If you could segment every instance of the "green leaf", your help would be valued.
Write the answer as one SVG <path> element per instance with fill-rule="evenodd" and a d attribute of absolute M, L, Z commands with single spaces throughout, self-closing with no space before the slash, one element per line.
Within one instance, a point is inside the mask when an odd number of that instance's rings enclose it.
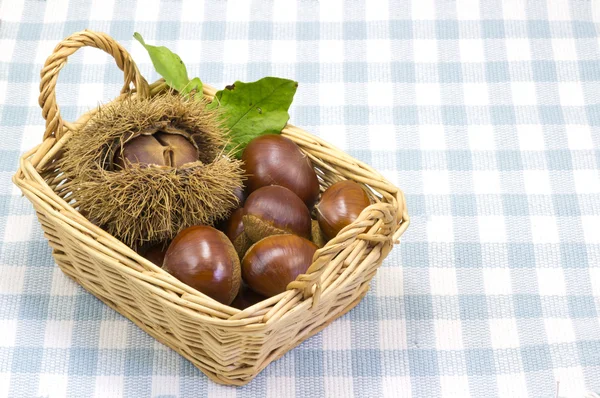
<path fill-rule="evenodd" d="M 197 77 L 193 79 L 182 89 L 181 94 L 186 95 L 191 93 L 192 92 L 196 93 L 194 94 L 195 98 L 202 98 L 203 94 L 203 84 L 201 80 Z"/>
<path fill-rule="evenodd" d="M 172 88 L 180 92 L 181 92 L 189 85 L 190 81 L 188 77 L 187 70 L 183 62 L 179 56 L 163 46 L 154 46 L 146 44 L 140 33 L 135 32 L 133 37 L 137 40 L 145 47 L 148 52 L 156 71 L 164 78 L 166 83 Z M 201 88 L 202 84 L 198 78 Z M 192 81 L 193 83 L 197 78 Z"/>
<path fill-rule="evenodd" d="M 245 83 L 238 81 L 222 90 L 217 92 L 213 101 L 208 107 L 213 108 L 220 108 L 226 124 L 230 129 L 230 141 L 228 149 L 235 151 L 235 155 L 239 157 L 244 147 L 255 137 L 266 134 L 279 134 L 289 119 L 288 111 L 299 83 L 292 80 L 273 77 L 265 77 L 255 82 Z"/>

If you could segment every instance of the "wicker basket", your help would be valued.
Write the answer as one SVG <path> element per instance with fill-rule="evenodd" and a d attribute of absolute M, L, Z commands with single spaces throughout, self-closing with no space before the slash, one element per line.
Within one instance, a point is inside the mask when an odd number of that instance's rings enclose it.
<path fill-rule="evenodd" d="M 152 336 L 184 356 L 215 382 L 234 385 L 245 385 L 270 363 L 353 308 L 366 294 L 377 269 L 409 224 L 403 193 L 370 167 L 352 158 L 334 147 L 296 127 L 289 125 L 281 133 L 295 142 L 312 160 L 323 188 L 343 179 L 351 179 L 369 187 L 374 204 L 363 211 L 359 218 L 315 254 L 314 261 L 307 272 L 289 285 L 287 291 L 242 311 L 220 304 L 177 280 L 89 221 L 74 208 L 70 198 L 70 185 L 54 165 L 66 140 L 96 112 L 92 110 L 74 123 L 63 121 L 56 103 L 55 88 L 59 71 L 65 66 L 68 56 L 85 46 L 98 48 L 110 54 L 124 73 L 124 86 L 116 102 L 128 95 L 150 96 L 160 91 L 165 83 L 148 84 L 125 49 L 106 34 L 89 31 L 84 31 L 72 35 L 58 44 L 42 69 L 39 102 L 47 125 L 43 142 L 22 156 L 14 181 L 34 206 L 57 263 L 62 271 L 109 306 L 129 319 Z M 205 85 L 204 94 L 210 98 L 216 91 Z"/>

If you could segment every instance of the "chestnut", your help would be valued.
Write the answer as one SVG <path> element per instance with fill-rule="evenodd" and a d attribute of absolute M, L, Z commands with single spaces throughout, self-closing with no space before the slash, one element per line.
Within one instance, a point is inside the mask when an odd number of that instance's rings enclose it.
<path fill-rule="evenodd" d="M 244 207 L 245 211 L 243 218 L 245 232 L 252 241 L 256 242 L 270 235 L 285 234 L 295 234 L 306 238 L 310 238 L 311 228 L 311 218 L 310 213 L 304 202 L 290 190 L 284 187 L 275 185 L 262 187 L 251 193 L 247 199 Z"/>
<path fill-rule="evenodd" d="M 253 291 L 247 284 L 242 282 L 242 286 L 241 286 L 238 294 L 234 300 L 231 304 L 231 306 L 238 309 L 243 310 L 257 303 L 266 299 L 266 298 Z"/>
<path fill-rule="evenodd" d="M 318 197 L 320 189 L 317 176 L 307 155 L 303 153 L 293 141 L 280 135 L 271 134 L 260 136 L 250 141 L 244 150 L 241 158 L 245 164 L 248 179 L 246 184 L 249 194 L 262 187 L 272 185 L 279 185 L 288 188 L 304 201 L 308 208 L 312 208 Z"/>
<path fill-rule="evenodd" d="M 371 204 L 368 195 L 358 183 L 348 180 L 335 183 L 324 192 L 320 201 L 316 207 L 317 219 L 326 239 L 329 240 L 336 236 L 342 229 L 350 224 L 357 219 L 363 209 Z"/>
<path fill-rule="evenodd" d="M 173 275 L 182 282 L 224 304 L 230 304 L 238 293 L 241 281 L 241 271 L 239 259 L 232 244 L 225 234 L 209 226 L 192 226 L 180 232 L 172 242 L 166 252 L 163 264 L 163 269 Z"/>
<path fill-rule="evenodd" d="M 247 197 L 246 191 L 245 190 L 243 186 L 241 187 L 239 187 L 235 188 L 233 192 L 236 197 L 238 200 L 239 205 L 241 208 L 244 204 Z"/>
<path fill-rule="evenodd" d="M 251 246 L 251 241 L 245 232 L 242 218 L 245 214 L 245 208 L 239 208 L 233 212 L 229 218 L 222 224 L 220 228 L 231 241 L 240 259 L 242 258 L 247 250 Z"/>
<path fill-rule="evenodd" d="M 124 143 L 122 149 L 115 152 L 113 159 L 114 169 L 124 169 L 136 163 L 142 166 L 154 165 L 161 166 L 179 167 L 187 163 L 198 161 L 199 155 L 198 150 L 190 140 L 182 135 L 174 133 L 159 132 L 152 135 L 146 134 L 137 136 Z"/>
<path fill-rule="evenodd" d="M 312 219 L 311 224 L 311 241 L 319 248 L 320 248 L 324 247 L 327 242 L 327 241 L 319 225 L 318 221 Z"/>
<path fill-rule="evenodd" d="M 165 148 L 166 158 L 167 165 L 174 167 L 179 167 L 187 163 L 198 161 L 199 157 L 199 152 L 195 145 L 187 138 L 180 134 L 161 132 L 159 132 L 153 135 Z"/>
<path fill-rule="evenodd" d="M 164 243 L 160 243 L 150 247 L 144 252 L 143 257 L 150 261 L 159 267 L 162 267 L 164 259 L 168 245 Z"/>
<path fill-rule="evenodd" d="M 266 297 L 271 297 L 285 291 L 288 284 L 295 280 L 298 275 L 305 273 L 312 263 L 314 254 L 317 249 L 316 245 L 308 240 L 298 236 L 289 234 L 270 236 L 254 244 L 248 251 L 242 261 L 242 273 L 244 281 L 256 292 Z"/>

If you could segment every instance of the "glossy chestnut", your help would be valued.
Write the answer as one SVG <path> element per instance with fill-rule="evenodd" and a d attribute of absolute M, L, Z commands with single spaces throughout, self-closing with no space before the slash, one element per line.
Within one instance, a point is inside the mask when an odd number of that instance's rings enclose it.
<path fill-rule="evenodd" d="M 289 189 L 302 199 L 308 208 L 312 208 L 319 195 L 319 184 L 317 176 L 307 155 L 291 140 L 280 135 L 271 134 L 260 136 L 252 140 L 245 148 L 241 158 L 245 164 L 248 179 L 246 182 L 247 188 L 250 193 L 262 187 L 272 185 L 280 185 Z"/>
<path fill-rule="evenodd" d="M 245 190 L 243 186 L 242 187 L 238 187 L 234 189 L 234 192 L 233 192 L 237 199 L 238 199 L 239 205 L 241 207 L 243 206 L 247 197 L 246 191 Z"/>
<path fill-rule="evenodd" d="M 293 234 L 301 236 L 305 238 L 310 238 L 311 228 L 311 220 L 310 213 L 304 202 L 290 190 L 284 187 L 275 185 L 262 187 L 251 193 L 246 201 L 244 209 L 243 222 L 246 233 L 254 243 L 270 235 L 285 234 Z"/>
<path fill-rule="evenodd" d="M 224 304 L 230 304 L 237 294 L 241 281 L 241 272 L 239 259 L 233 245 L 224 233 L 208 226 L 194 226 L 181 231 L 172 242 L 167 250 L 163 264 L 163 268 L 182 282 Z"/>
<path fill-rule="evenodd" d="M 239 208 L 233 212 L 229 218 L 220 226 L 220 228 L 230 240 L 233 244 L 236 251 L 240 259 L 242 258 L 252 243 L 245 232 L 242 218 L 245 214 L 245 208 Z"/>
<path fill-rule="evenodd" d="M 324 192 L 320 201 L 316 206 L 317 215 L 317 219 L 326 239 L 329 240 L 336 236 L 343 228 L 354 222 L 365 208 L 370 205 L 370 200 L 367 194 L 359 184 L 353 181 L 345 180 L 332 185 Z"/>
<path fill-rule="evenodd" d="M 242 283 L 238 294 L 234 300 L 231 304 L 231 306 L 238 309 L 243 310 L 267 298 L 253 291 L 246 283 Z"/>
<path fill-rule="evenodd" d="M 164 259 L 168 245 L 164 243 L 160 243 L 150 247 L 144 252 L 143 257 L 160 267 L 162 267 Z"/>
<path fill-rule="evenodd" d="M 266 238 L 254 244 L 248 251 L 242 261 L 242 270 L 243 278 L 252 290 L 266 297 L 271 297 L 285 291 L 288 284 L 295 280 L 297 276 L 305 272 L 310 266 L 317 246 L 308 240 L 295 235 L 275 235 Z"/>

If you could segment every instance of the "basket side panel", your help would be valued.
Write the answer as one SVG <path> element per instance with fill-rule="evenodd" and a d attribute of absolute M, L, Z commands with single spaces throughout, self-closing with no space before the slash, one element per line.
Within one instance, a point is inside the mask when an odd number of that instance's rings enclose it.
<path fill-rule="evenodd" d="M 299 304 L 273 323 L 273 332 L 266 348 L 263 352 L 264 357 L 259 358 L 261 363 L 258 371 L 263 369 L 271 362 L 281 357 L 288 351 L 323 329 L 337 318 L 343 315 L 359 303 L 369 290 L 371 280 L 388 252 L 385 244 L 381 243 L 375 247 L 358 262 L 349 267 L 348 263 L 338 271 L 335 282 L 329 285 L 323 293 L 317 305 L 310 307 L 310 300 Z"/>
<path fill-rule="evenodd" d="M 164 344 L 169 346 L 188 359 L 214 381 L 225 384 L 243 385 L 250 381 L 271 362 L 277 359 L 309 337 L 317 333 L 334 320 L 354 307 L 367 292 L 370 281 L 387 253 L 387 243 L 379 243 L 359 251 L 358 256 L 349 256 L 331 277 L 330 283 L 326 284 L 317 305 L 312 305 L 311 300 L 301 301 L 298 294 L 296 304 L 278 319 L 270 323 L 264 331 L 248 332 L 240 328 L 222 328 L 200 321 L 190 309 L 176 303 L 182 298 L 171 290 L 163 289 L 137 276 L 136 272 L 115 258 L 89 245 L 90 237 L 62 221 L 55 213 L 38 205 L 37 200 L 32 200 L 40 222 L 52 248 L 54 257 L 63 272 L 83 286 L 87 290 Z"/>
<path fill-rule="evenodd" d="M 36 208 L 38 218 L 53 250 L 54 259 L 64 273 L 105 303 L 132 321 L 145 331 L 184 356 L 212 379 L 220 383 L 229 384 L 244 384 L 251 380 L 258 372 L 259 360 L 263 352 L 266 338 L 265 332 L 239 333 L 236 328 L 221 328 L 199 321 L 192 311 L 165 299 L 165 295 L 177 295 L 172 292 L 159 288 L 137 277 L 117 260 L 90 247 L 86 242 L 81 240 L 81 233 L 40 208 Z"/>

